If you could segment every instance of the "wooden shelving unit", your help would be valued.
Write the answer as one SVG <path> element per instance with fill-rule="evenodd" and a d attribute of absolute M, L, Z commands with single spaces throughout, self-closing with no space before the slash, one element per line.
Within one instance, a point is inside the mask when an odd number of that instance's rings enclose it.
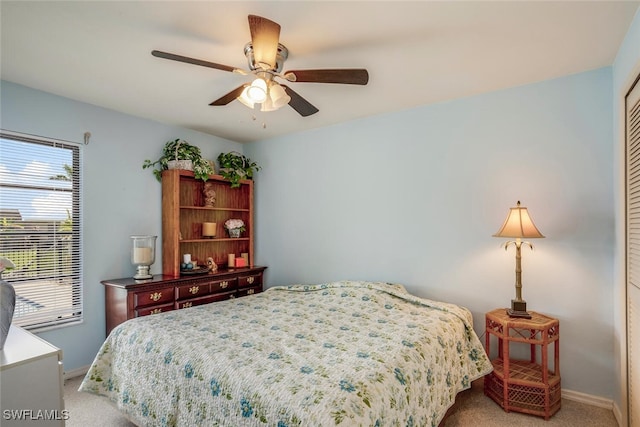
<path fill-rule="evenodd" d="M 207 257 L 212 257 L 219 268 L 227 268 L 228 253 L 239 257 L 243 253 L 249 253 L 249 266 L 254 266 L 253 180 L 242 180 L 240 188 L 231 188 L 229 182 L 219 175 L 210 175 L 208 182 L 212 182 L 216 195 L 216 201 L 213 207 L 204 207 L 204 181 L 195 179 L 193 172 L 173 169 L 162 171 L 162 205 L 163 217 L 162 240 L 162 269 L 164 275 L 180 276 L 180 265 L 183 254 L 189 254 L 201 265 L 205 265 Z M 243 219 L 246 229 L 240 238 L 229 238 L 224 227 L 224 221 L 232 218 Z M 206 238 L 202 236 L 202 222 L 216 222 L 216 238 Z"/>

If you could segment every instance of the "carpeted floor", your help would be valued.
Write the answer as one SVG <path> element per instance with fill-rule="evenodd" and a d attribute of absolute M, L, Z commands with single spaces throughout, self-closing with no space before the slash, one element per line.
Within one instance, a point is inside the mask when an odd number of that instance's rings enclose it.
<path fill-rule="evenodd" d="M 547 422 L 543 418 L 512 412 L 507 414 L 494 402 L 483 394 L 482 379 L 474 382 L 472 388 L 458 395 L 458 402 L 456 410 L 446 419 L 444 427 L 500 427 L 504 426 L 517 427 L 618 427 L 613 411 L 564 399 L 560 411 Z M 130 427 L 134 426 L 104 398 L 77 391 L 83 377 L 66 380 L 64 389 L 65 407 L 69 412 L 70 419 L 66 422 L 67 427 Z"/>

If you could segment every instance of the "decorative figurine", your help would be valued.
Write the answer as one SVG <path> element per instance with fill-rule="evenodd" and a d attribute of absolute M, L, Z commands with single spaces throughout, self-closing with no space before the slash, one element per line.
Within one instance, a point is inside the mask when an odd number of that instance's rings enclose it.
<path fill-rule="evenodd" d="M 205 182 L 204 184 L 204 188 L 203 193 L 205 200 L 205 207 L 213 207 L 216 201 L 216 193 L 214 189 L 214 184 L 211 182 Z"/>
<path fill-rule="evenodd" d="M 214 261 L 212 257 L 208 257 L 207 260 L 207 265 L 210 273 L 211 272 L 216 272 L 217 270 L 217 265 Z"/>

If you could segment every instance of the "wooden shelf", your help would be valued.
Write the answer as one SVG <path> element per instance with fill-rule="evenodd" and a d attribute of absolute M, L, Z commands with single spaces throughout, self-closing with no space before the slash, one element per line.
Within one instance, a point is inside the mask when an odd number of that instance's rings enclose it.
<path fill-rule="evenodd" d="M 533 386 L 540 386 L 543 382 L 543 367 L 539 364 L 524 360 L 517 360 L 511 359 L 509 363 L 509 379 L 514 383 L 518 383 L 522 385 Z M 495 375 L 496 375 L 502 380 L 504 380 L 504 360 L 497 358 L 492 360 Z M 555 374 L 554 372 L 548 372 L 548 382 L 551 384 L 560 380 L 560 376 Z"/>
<path fill-rule="evenodd" d="M 246 241 L 247 241 L 251 240 L 249 238 L 245 238 L 239 237 L 241 238 L 224 238 L 202 239 L 197 239 L 181 240 L 181 243 L 212 243 L 221 242 L 219 243 L 225 242 Z"/>
<path fill-rule="evenodd" d="M 221 211 L 231 211 L 246 212 L 250 212 L 250 209 L 234 208 L 225 208 L 215 207 L 195 206 L 180 206 L 180 209 L 187 209 L 200 210 Z"/>

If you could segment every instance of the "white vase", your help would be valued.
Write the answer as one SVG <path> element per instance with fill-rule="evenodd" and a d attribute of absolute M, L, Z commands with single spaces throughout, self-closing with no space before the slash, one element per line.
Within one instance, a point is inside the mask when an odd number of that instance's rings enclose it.
<path fill-rule="evenodd" d="M 233 238 L 239 238 L 241 233 L 241 230 L 239 229 L 229 229 L 228 232 L 230 237 Z"/>

